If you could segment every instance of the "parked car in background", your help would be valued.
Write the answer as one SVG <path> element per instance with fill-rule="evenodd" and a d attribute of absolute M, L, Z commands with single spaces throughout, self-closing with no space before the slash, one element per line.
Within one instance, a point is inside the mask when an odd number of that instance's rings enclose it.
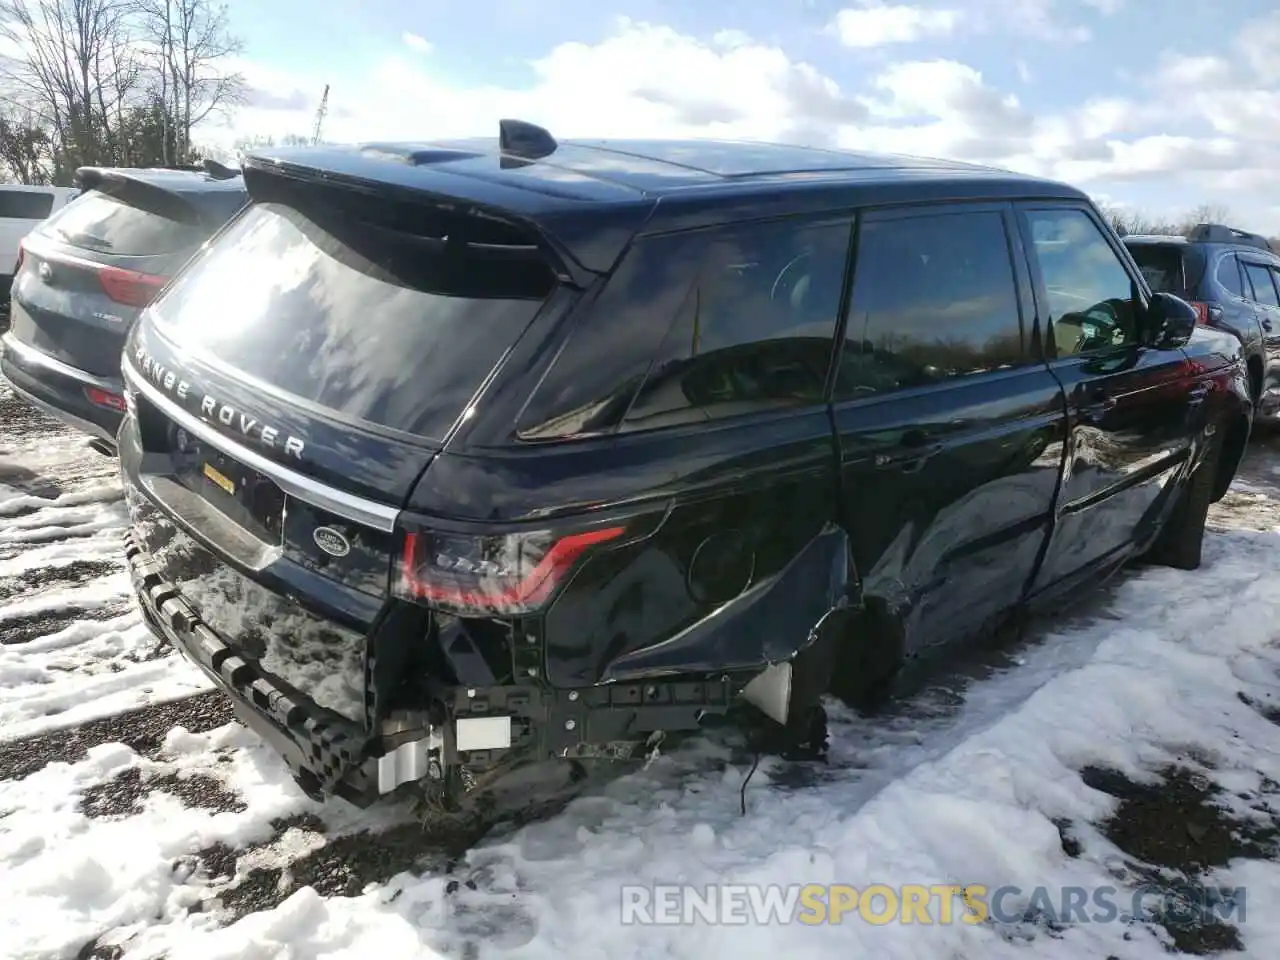
<path fill-rule="evenodd" d="M 42 221 L 77 197 L 81 191 L 77 188 L 37 185 L 0 184 L 0 308 L 7 308 L 11 284 L 17 265 L 19 246 L 23 238 Z"/>
<path fill-rule="evenodd" d="M 211 163 L 207 170 L 81 168 L 76 175 L 84 194 L 53 215 L 23 240 L 12 293 L 10 330 L 0 338 L 0 370 L 24 399 L 91 436 L 94 449 L 113 456 L 116 434 L 125 409 L 119 368 L 124 340 L 138 314 L 191 255 L 246 202 L 246 195 L 240 173 Z"/>
<path fill-rule="evenodd" d="M 1239 341 L 1196 322 L 1193 307 L 1169 293 L 1153 293 L 1087 196 L 1066 185 L 970 165 L 769 145 L 696 141 L 557 141 L 543 128 L 506 120 L 496 139 L 288 151 L 244 161 L 251 203 L 142 314 L 124 351 L 127 416 L 119 434 L 121 475 L 132 522 L 126 552 L 145 620 L 230 695 L 240 716 L 284 756 L 305 791 L 366 803 L 405 787 L 465 803 L 529 761 L 641 758 L 662 738 L 732 714 L 812 746 L 825 692 L 872 701 L 907 658 L 978 635 L 1141 557 L 1186 569 L 1199 565 L 1207 508 L 1229 485 L 1248 438 L 1252 411 Z"/>
<path fill-rule="evenodd" d="M 1170 236 L 1130 235 L 1122 238 L 1153 290 L 1172 293 L 1193 303 L 1199 323 L 1227 330 L 1241 340 L 1248 366 L 1251 393 L 1260 416 L 1273 419 L 1280 411 L 1280 257 L 1265 237 L 1223 225 L 1200 223 L 1186 237 Z"/>

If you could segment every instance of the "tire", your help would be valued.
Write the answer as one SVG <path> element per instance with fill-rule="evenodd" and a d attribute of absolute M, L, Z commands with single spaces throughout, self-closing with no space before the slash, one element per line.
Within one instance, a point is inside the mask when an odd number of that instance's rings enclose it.
<path fill-rule="evenodd" d="M 1147 556 L 1148 561 L 1155 564 L 1183 570 L 1195 570 L 1201 566 L 1203 541 L 1208 510 L 1212 502 L 1222 446 L 1222 429 L 1220 425 L 1208 439 L 1208 444 L 1201 461 L 1181 491 L 1170 515 Z"/>
<path fill-rule="evenodd" d="M 904 664 L 903 639 L 900 621 L 873 602 L 851 619 L 845 631 L 830 679 L 829 692 L 860 713 L 874 713 L 886 704 L 893 691 L 893 685 Z"/>

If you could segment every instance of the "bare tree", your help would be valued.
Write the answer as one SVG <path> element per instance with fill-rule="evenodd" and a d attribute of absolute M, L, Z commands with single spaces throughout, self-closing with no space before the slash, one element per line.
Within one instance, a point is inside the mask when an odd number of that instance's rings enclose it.
<path fill-rule="evenodd" d="M 134 91 L 138 74 L 130 51 L 129 8 L 124 0 L 0 0 L 0 34 L 17 52 L 0 62 L 0 78 L 4 83 L 8 101 L 30 112 L 55 137 L 55 175 L 64 181 L 79 164 L 112 162 L 114 149 L 112 129 Z"/>
<path fill-rule="evenodd" d="M 153 95 L 163 104 L 166 121 L 174 128 L 164 136 L 167 163 L 182 162 L 191 158 L 193 128 L 212 114 L 243 102 L 246 91 L 245 79 L 239 74 L 221 69 L 227 58 L 242 51 L 242 41 L 231 33 L 227 8 L 210 0 L 138 0 L 141 26 L 151 64 Z"/>
<path fill-rule="evenodd" d="M 53 142 L 48 131 L 32 113 L 12 107 L 0 110 L 0 166 L 5 174 L 22 184 L 42 184 L 51 182 L 54 173 Z"/>

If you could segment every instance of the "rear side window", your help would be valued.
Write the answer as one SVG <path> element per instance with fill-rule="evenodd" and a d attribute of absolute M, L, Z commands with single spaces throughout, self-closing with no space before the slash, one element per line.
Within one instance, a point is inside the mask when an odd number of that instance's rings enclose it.
<path fill-rule="evenodd" d="M 1244 262 L 1243 265 L 1252 285 L 1255 301 L 1265 305 L 1280 306 L 1280 300 L 1273 278 L 1272 272 L 1266 265 L 1248 262 Z"/>
<path fill-rule="evenodd" d="M 51 192 L 33 190 L 25 191 L 0 189 L 0 219 L 42 220 L 49 216 L 53 205 L 53 196 Z"/>
<path fill-rule="evenodd" d="M 1186 290 L 1185 266 L 1182 247 L 1170 244 L 1143 243 L 1127 245 L 1128 249 L 1152 291 L 1180 294 Z"/>
<path fill-rule="evenodd" d="M 1220 285 L 1235 296 L 1245 298 L 1246 294 L 1241 275 L 1239 262 L 1234 255 L 1227 255 L 1219 262 L 1215 276 Z"/>
<path fill-rule="evenodd" d="M 294 400 L 314 404 L 339 416 L 430 439 L 442 440 L 493 368 L 531 321 L 556 284 L 545 262 L 469 256 L 442 248 L 441 241 L 342 215 L 307 213 L 276 203 L 259 203 L 233 222 L 218 240 L 185 271 L 153 309 L 159 323 L 179 343 Z"/>
<path fill-rule="evenodd" d="M 143 210 L 97 191 L 89 191 L 70 203 L 48 220 L 43 229 L 61 241 L 83 249 L 121 256 L 148 256 L 171 253 L 193 248 L 203 241 L 205 234 L 200 228 Z"/>
<path fill-rule="evenodd" d="M 851 233 L 851 222 L 816 224 L 779 222 L 735 228 L 710 242 L 696 281 L 688 292 L 623 423 L 623 430 L 643 429 L 747 413 L 822 403 L 834 342 Z"/>
<path fill-rule="evenodd" d="M 842 357 L 837 375 L 836 396 L 845 398 L 928 385 L 956 377 L 1000 369 L 1023 361 L 1020 317 L 1007 233 L 1002 215 L 994 210 L 925 215 L 865 221 L 859 233 L 858 259 Z"/>

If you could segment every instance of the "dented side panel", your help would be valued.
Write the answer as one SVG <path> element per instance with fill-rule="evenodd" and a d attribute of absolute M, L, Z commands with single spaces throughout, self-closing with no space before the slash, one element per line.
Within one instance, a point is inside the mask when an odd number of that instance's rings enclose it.
<path fill-rule="evenodd" d="M 837 526 L 837 484 L 834 440 L 828 408 L 819 407 L 763 421 L 757 419 L 661 438 L 663 446 L 686 444 L 685 456 L 663 458 L 660 470 L 643 450 L 659 438 L 639 436 L 618 441 L 612 456 L 619 482 L 648 483 L 647 495 L 667 498 L 673 505 L 658 531 L 641 542 L 595 555 L 583 566 L 546 615 L 546 672 L 552 686 L 567 687 L 646 676 L 715 672 L 785 659 L 806 645 L 814 626 L 831 607 L 848 583 L 846 536 Z M 632 462 L 648 465 L 627 471 Z"/>

